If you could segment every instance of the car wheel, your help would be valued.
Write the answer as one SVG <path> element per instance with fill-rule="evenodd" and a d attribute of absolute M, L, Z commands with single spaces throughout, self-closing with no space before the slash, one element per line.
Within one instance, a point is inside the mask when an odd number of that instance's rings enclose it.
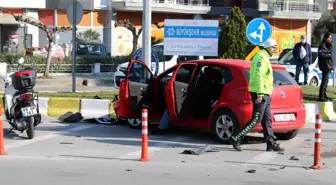
<path fill-rule="evenodd" d="M 234 132 L 235 130 L 240 128 L 238 121 L 235 115 L 232 111 L 226 110 L 222 110 L 218 112 L 212 117 L 212 133 L 216 140 L 220 142 L 220 143 L 227 144 L 229 143 L 229 139 Z"/>
<path fill-rule="evenodd" d="M 318 79 L 315 77 L 313 77 L 309 83 L 310 86 L 318 86 Z"/>
<path fill-rule="evenodd" d="M 126 120 L 128 125 L 132 128 L 137 129 L 141 128 L 142 124 L 142 123 L 140 118 L 127 118 Z"/>
<path fill-rule="evenodd" d="M 285 133 L 274 133 L 274 134 L 277 138 L 279 140 L 290 140 L 296 137 L 299 131 L 300 130 L 292 130 L 294 131 L 290 131 Z"/>

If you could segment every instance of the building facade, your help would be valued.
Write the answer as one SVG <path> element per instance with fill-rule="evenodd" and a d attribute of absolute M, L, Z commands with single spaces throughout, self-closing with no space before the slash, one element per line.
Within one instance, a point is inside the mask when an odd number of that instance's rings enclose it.
<path fill-rule="evenodd" d="M 272 24 L 273 32 L 272 37 L 278 41 L 279 45 L 279 54 L 283 49 L 293 47 L 298 40 L 299 35 L 306 35 L 311 39 L 311 21 L 320 18 L 321 14 L 328 6 L 327 0 L 152 0 L 153 4 L 152 9 L 152 16 L 153 22 L 163 23 L 165 19 L 217 19 L 222 24 L 233 6 L 240 6 L 248 21 L 256 17 L 261 17 L 265 18 Z M 100 40 L 105 44 L 112 55 L 126 55 L 132 51 L 132 33 L 125 28 L 114 26 L 115 21 L 128 19 L 139 29 L 142 23 L 142 0 L 78 0 L 83 6 L 84 9 L 82 21 L 77 25 L 77 33 L 90 29 L 97 31 L 100 35 Z M 3 47 L 13 35 L 19 36 L 19 47 L 23 47 L 23 44 L 34 47 L 40 47 L 48 43 L 44 32 L 33 26 L 19 23 L 14 20 L 6 11 L 9 11 L 19 15 L 26 15 L 37 19 L 45 24 L 49 27 L 60 26 L 69 26 L 71 25 L 67 19 L 66 10 L 69 4 L 69 0 L 35 0 L 31 1 L 19 0 L 0 0 L 0 7 L 5 8 L 0 17 L 0 52 L 5 50 Z M 72 38 L 72 32 L 60 33 L 56 40 L 57 44 L 70 43 Z M 158 29 L 153 25 L 152 34 L 156 40 L 163 40 L 163 29 Z M 141 36 L 138 41 L 138 46 L 141 47 Z"/>

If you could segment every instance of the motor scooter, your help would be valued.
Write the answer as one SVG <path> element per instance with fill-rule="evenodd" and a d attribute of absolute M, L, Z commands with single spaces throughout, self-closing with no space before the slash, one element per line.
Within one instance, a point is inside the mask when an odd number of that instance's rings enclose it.
<path fill-rule="evenodd" d="M 4 108 L 5 115 L 6 119 L 11 126 L 8 134 L 14 130 L 19 130 L 22 134 L 25 130 L 29 139 L 33 139 L 35 134 L 35 127 L 41 123 L 41 114 L 39 113 L 38 98 L 38 93 L 33 90 L 36 83 L 37 76 L 35 70 L 31 68 L 27 68 L 13 72 L 8 73 L 6 78 L 0 77 L 5 83 L 4 94 L 3 98 Z M 25 59 L 21 58 L 18 61 L 18 68 L 23 65 Z"/>

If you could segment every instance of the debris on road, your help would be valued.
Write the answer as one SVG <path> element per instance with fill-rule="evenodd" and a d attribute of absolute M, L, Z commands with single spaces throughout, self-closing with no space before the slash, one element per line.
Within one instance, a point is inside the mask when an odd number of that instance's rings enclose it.
<path fill-rule="evenodd" d="M 278 169 L 273 168 L 271 168 L 267 170 L 271 171 L 278 171 Z"/>
<path fill-rule="evenodd" d="M 298 161 L 300 159 L 294 156 L 291 156 L 289 160 L 293 160 Z"/>
<path fill-rule="evenodd" d="M 248 170 L 245 172 L 250 173 L 256 173 L 256 170 L 252 169 L 253 170 Z"/>
<path fill-rule="evenodd" d="M 58 144 L 66 144 L 70 145 L 71 144 L 75 144 L 71 142 L 61 142 Z"/>
<path fill-rule="evenodd" d="M 279 168 L 281 169 L 285 169 L 287 167 L 285 166 L 281 167 Z"/>
<path fill-rule="evenodd" d="M 284 155 L 284 152 L 278 152 L 278 154 L 283 155 Z"/>
<path fill-rule="evenodd" d="M 133 171 L 130 169 L 126 169 L 126 171 Z"/>
<path fill-rule="evenodd" d="M 65 114 L 58 117 L 58 120 L 62 122 L 69 123 L 73 123 L 82 121 L 84 117 L 81 115 L 82 114 L 78 112 L 74 114 L 74 113 L 70 111 L 66 113 Z"/>
<path fill-rule="evenodd" d="M 207 146 L 197 148 L 190 150 L 185 150 L 181 153 L 184 154 L 199 155 L 200 155 L 206 152 L 220 152 L 218 151 L 220 150 L 215 147 L 209 146 L 211 145 L 205 145 Z"/>

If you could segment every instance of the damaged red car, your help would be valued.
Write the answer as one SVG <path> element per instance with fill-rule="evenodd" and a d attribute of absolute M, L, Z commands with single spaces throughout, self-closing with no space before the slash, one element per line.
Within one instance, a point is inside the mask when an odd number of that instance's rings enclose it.
<path fill-rule="evenodd" d="M 129 64 L 125 80 L 121 82 L 118 101 L 114 105 L 117 117 L 125 119 L 131 127 L 141 127 L 141 111 L 144 105 L 148 108 L 149 122 L 158 122 L 166 108 L 168 111 L 171 125 L 175 126 L 188 127 L 202 129 L 211 131 L 214 137 L 221 143 L 226 143 L 234 130 L 241 127 L 251 119 L 252 109 L 252 104 L 248 86 L 250 61 L 227 59 L 207 59 L 180 63 L 174 66 L 157 76 L 153 76 L 151 71 L 143 62 L 132 60 Z M 300 129 L 304 126 L 306 114 L 303 102 L 303 93 L 301 88 L 286 70 L 284 67 L 277 65 L 272 65 L 274 78 L 274 89 L 272 95 L 272 106 L 273 128 L 275 134 L 278 139 L 287 140 L 294 138 Z M 261 123 L 253 131 L 256 132 L 262 132 Z"/>

